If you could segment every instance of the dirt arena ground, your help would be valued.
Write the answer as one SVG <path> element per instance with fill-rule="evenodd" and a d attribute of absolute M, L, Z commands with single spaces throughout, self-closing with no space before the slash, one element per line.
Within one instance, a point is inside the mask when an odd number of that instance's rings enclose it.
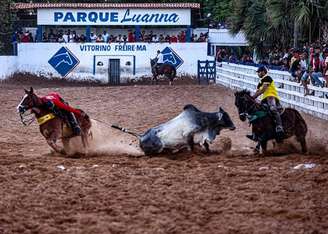
<path fill-rule="evenodd" d="M 216 86 L 180 85 L 170 87 L 166 85 L 151 86 L 143 85 L 113 87 L 70 84 L 26 79 L 0 83 L 0 227 L 0 233 L 181 233 L 328 233 L 328 167 L 327 144 L 328 122 L 303 114 L 309 126 L 308 142 L 310 149 L 310 155 L 302 155 L 298 153 L 298 144 L 293 154 L 293 141 L 285 146 L 282 155 L 263 157 L 253 155 L 251 147 L 255 145 L 244 137 L 249 130 L 248 124 L 240 122 L 234 104 L 233 92 L 225 88 Z M 81 107 L 94 118 L 109 123 L 117 123 L 142 133 L 148 128 L 166 121 L 180 113 L 185 104 L 191 103 L 205 111 L 215 111 L 220 105 L 230 114 L 237 128 L 235 131 L 224 130 L 211 147 L 216 152 L 208 156 L 201 152 L 184 152 L 177 155 L 160 155 L 156 157 L 132 157 L 125 154 L 124 150 L 108 154 L 104 153 L 77 158 L 63 157 L 53 154 L 41 136 L 35 123 L 25 128 L 20 122 L 15 108 L 23 95 L 22 87 L 34 86 L 38 94 L 42 95 L 54 90 L 58 91 L 71 105 Z M 222 139 L 232 139 L 232 150 L 219 154 Z M 309 163 L 314 164 L 312 169 L 306 169 L 299 165 Z M 101 131 L 113 131 L 103 124 Z M 126 137 L 123 133 L 115 132 L 113 136 Z M 137 143 L 129 138 L 132 144 Z"/>

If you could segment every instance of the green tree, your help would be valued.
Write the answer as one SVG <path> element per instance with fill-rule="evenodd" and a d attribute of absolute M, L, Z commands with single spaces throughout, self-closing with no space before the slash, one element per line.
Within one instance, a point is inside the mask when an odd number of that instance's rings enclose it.
<path fill-rule="evenodd" d="M 229 0 L 205 0 L 201 2 L 203 11 L 204 12 L 204 16 L 207 16 L 210 12 L 211 16 L 211 19 L 215 21 L 225 21 L 231 14 L 231 9 L 232 7 L 231 2 L 233 1 Z"/>
<path fill-rule="evenodd" d="M 10 7 L 11 1 L 12 0 L 0 0 L 1 7 L 0 8 L 0 55 L 5 54 L 9 54 L 12 50 L 11 41 L 11 37 L 13 33 L 13 23 L 11 11 Z"/>
<path fill-rule="evenodd" d="M 266 48 L 277 47 L 286 47 L 294 45 L 296 48 L 299 44 L 299 42 L 311 42 L 320 38 L 320 27 L 317 25 L 322 25 L 324 21 L 327 21 L 327 9 L 328 5 L 325 0 L 233 0 L 232 7 L 232 14 L 229 18 L 232 33 L 235 34 L 242 30 L 245 34 L 247 39 L 252 47 L 256 48 L 259 53 L 264 52 Z"/>

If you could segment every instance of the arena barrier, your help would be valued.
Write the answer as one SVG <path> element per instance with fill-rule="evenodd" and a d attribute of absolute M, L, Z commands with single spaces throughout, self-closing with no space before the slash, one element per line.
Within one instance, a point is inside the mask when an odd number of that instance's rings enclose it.
<path fill-rule="evenodd" d="M 215 60 L 208 60 L 204 61 L 198 60 L 197 73 L 198 83 L 201 84 L 205 83 L 208 84 L 212 81 L 215 82 L 216 78 L 216 64 Z"/>
<path fill-rule="evenodd" d="M 22 72 L 27 72 L 48 77 L 65 77 L 69 79 L 85 79 L 98 80 L 105 83 L 110 81 L 113 73 L 120 75 L 120 82 L 125 82 L 126 79 L 136 79 L 143 76 L 151 76 L 150 58 L 156 57 L 158 49 L 162 52 L 164 62 L 170 63 L 177 68 L 177 75 L 184 75 L 197 76 L 197 63 L 198 59 L 207 60 L 207 43 L 109 43 L 22 43 L 18 44 L 17 67 L 17 71 Z M 113 72 L 111 64 L 118 64 Z M 116 71 L 118 65 L 119 73 Z"/>
<path fill-rule="evenodd" d="M 16 72 L 16 64 L 17 60 L 16 56 L 0 56 L 0 68 L 1 66 L 0 73 L 0 80 L 2 80 L 10 76 L 15 72 Z"/>
<path fill-rule="evenodd" d="M 328 120 L 328 88 L 322 88 L 309 85 L 308 87 L 310 91 L 314 91 L 314 96 L 309 96 L 311 95 L 304 96 L 304 87 L 298 83 L 290 81 L 291 77 L 288 72 L 282 71 L 269 70 L 269 75 L 273 78 L 278 90 L 283 105 L 291 107 L 307 113 L 320 118 Z M 245 89 L 255 92 L 259 79 L 256 73 L 256 67 L 225 63 L 221 63 L 217 68 L 216 83 L 221 84 L 232 89 Z"/>

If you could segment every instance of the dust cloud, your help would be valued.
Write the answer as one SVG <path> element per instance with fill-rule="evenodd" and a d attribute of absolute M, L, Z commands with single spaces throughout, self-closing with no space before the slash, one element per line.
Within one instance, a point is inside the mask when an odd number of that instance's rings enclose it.
<path fill-rule="evenodd" d="M 138 140 L 134 137 L 129 135 L 110 128 L 110 126 L 92 119 L 92 126 L 90 130 L 90 135 L 88 138 L 89 144 L 87 148 L 88 149 L 84 149 L 80 137 L 76 137 L 71 139 L 68 146 L 65 147 L 65 151 L 70 155 L 79 154 L 85 154 L 89 156 L 104 155 L 119 155 L 140 156 L 145 155 L 138 145 Z"/>

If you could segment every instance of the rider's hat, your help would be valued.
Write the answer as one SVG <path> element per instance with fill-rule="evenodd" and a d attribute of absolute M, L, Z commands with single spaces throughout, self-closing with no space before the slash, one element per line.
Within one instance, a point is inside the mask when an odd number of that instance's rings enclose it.
<path fill-rule="evenodd" d="M 261 72 L 262 71 L 267 72 L 267 70 L 265 66 L 261 65 L 257 70 L 257 72 Z"/>

